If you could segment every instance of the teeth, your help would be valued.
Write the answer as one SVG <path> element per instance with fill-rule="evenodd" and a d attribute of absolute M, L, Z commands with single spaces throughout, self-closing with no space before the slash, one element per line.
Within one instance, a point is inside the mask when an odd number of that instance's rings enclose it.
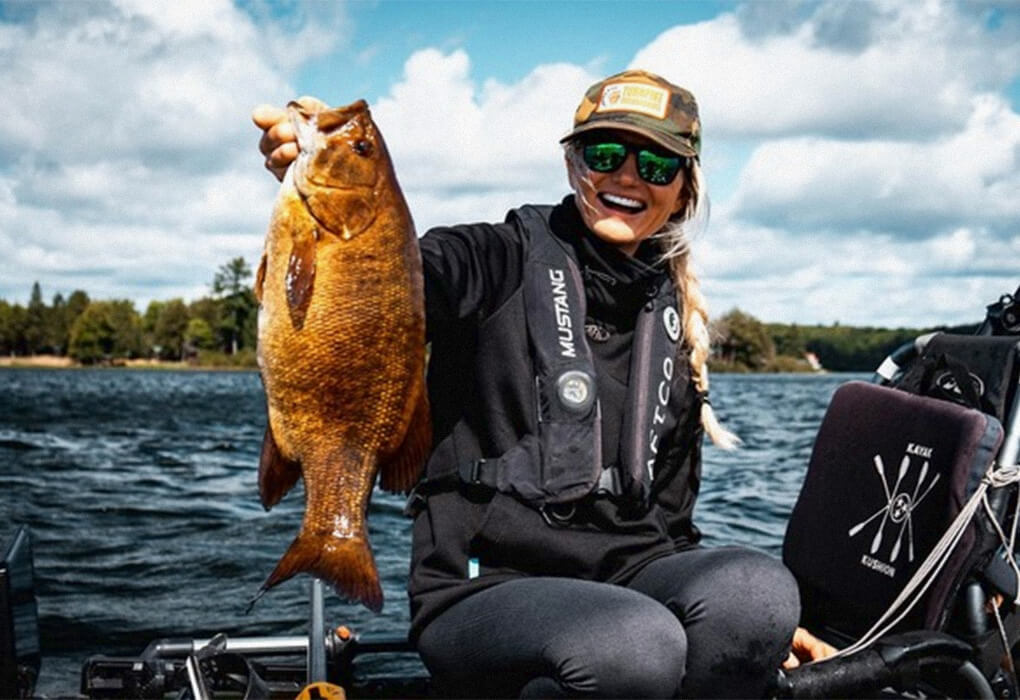
<path fill-rule="evenodd" d="M 614 194 L 603 193 L 602 196 L 608 202 L 622 206 L 636 209 L 643 208 L 643 202 Z"/>

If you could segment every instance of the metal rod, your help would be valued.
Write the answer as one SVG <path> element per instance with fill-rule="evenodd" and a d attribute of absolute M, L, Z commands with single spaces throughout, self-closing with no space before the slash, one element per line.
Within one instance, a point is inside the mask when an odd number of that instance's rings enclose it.
<path fill-rule="evenodd" d="M 313 578 L 311 585 L 310 608 L 311 606 L 308 641 L 307 674 L 307 683 L 326 681 L 326 657 L 323 583 L 317 578 Z"/>
<path fill-rule="evenodd" d="M 999 457 L 999 466 L 1008 467 L 1018 464 L 1018 452 L 1020 452 L 1020 379 L 1018 384 L 1014 389 L 1014 395 L 1006 429 L 1006 434 Z"/>
<path fill-rule="evenodd" d="M 210 695 L 201 672 L 196 656 L 190 654 L 185 661 L 186 671 L 193 700 L 210 700 Z"/>
<path fill-rule="evenodd" d="M 230 652 L 256 654 L 306 654 L 308 647 L 308 638 L 304 636 L 281 636 L 277 637 L 241 637 L 227 638 L 225 650 Z M 186 656 L 208 645 L 211 639 L 204 639 L 178 640 L 171 639 L 158 641 L 155 650 L 155 655 L 161 658 L 168 658 Z"/>

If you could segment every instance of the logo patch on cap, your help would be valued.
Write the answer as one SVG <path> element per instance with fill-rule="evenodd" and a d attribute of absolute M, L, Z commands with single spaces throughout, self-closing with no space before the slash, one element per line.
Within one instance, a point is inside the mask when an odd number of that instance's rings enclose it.
<path fill-rule="evenodd" d="M 669 103 L 669 91 L 663 88 L 643 83 L 624 83 L 612 83 L 604 87 L 598 105 L 594 111 L 599 112 L 624 111 L 638 112 L 659 119 L 665 118 Z"/>

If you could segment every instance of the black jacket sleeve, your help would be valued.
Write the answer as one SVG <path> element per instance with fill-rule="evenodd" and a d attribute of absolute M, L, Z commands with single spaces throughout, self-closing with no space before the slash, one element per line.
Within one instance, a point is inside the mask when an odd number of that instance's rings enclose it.
<path fill-rule="evenodd" d="M 451 332 L 476 323 L 497 309 L 521 284 L 524 243 L 522 232 L 509 223 L 479 223 L 430 229 L 420 241 L 423 260 L 426 298 L 427 330 L 430 339 L 443 332 Z"/>

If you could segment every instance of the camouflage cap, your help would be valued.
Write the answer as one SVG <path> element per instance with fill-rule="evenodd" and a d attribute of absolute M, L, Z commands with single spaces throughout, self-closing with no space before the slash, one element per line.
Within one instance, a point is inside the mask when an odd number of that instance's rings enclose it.
<path fill-rule="evenodd" d="M 651 139 L 671 151 L 686 156 L 697 157 L 700 152 L 700 123 L 695 98 L 690 92 L 671 83 L 659 76 L 643 70 L 628 70 L 609 77 L 589 87 L 575 113 L 573 130 L 559 141 L 566 142 L 585 132 L 597 129 L 617 129 L 635 132 Z"/>

